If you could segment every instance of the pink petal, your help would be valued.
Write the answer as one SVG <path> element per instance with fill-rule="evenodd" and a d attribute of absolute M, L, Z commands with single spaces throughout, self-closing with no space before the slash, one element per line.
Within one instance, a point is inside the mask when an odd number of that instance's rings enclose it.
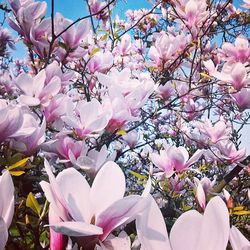
<path fill-rule="evenodd" d="M 164 219 L 160 210 L 154 199 L 150 194 L 147 199 L 148 201 L 146 209 L 140 214 L 137 216 L 136 223 L 136 227 L 139 240 L 144 250 L 158 249 L 171 250 L 170 244 L 169 242 L 168 235 Z"/>
<path fill-rule="evenodd" d="M 97 217 L 96 225 L 102 228 L 103 228 L 103 234 L 100 238 L 100 240 L 104 240 L 112 231 L 112 230 L 125 223 L 129 221 L 129 222 L 135 219 L 136 215 L 144 209 L 145 209 L 146 204 L 145 199 L 137 195 L 131 195 L 119 200 L 114 203 L 104 211 Z"/>
<path fill-rule="evenodd" d="M 40 105 L 40 100 L 37 98 L 26 95 L 20 95 L 19 99 L 20 103 L 25 104 L 29 106 L 36 106 Z"/>
<path fill-rule="evenodd" d="M 199 228 L 200 234 L 197 246 L 198 246 L 198 249 L 206 249 L 217 250 L 226 249 L 229 237 L 229 228 L 230 230 L 229 221 L 229 214 L 226 206 L 224 202 L 221 198 L 217 196 L 211 199 L 208 204 L 206 208 L 204 213 L 204 217 L 202 222 L 202 226 Z"/>
<path fill-rule="evenodd" d="M 62 222 L 52 225 L 50 225 L 54 231 L 70 236 L 76 236 L 74 237 L 84 236 L 99 235 L 103 233 L 102 227 L 101 229 L 100 227 L 94 225 L 83 222 L 80 222 L 68 221 L 66 222 Z"/>
<path fill-rule="evenodd" d="M 17 87 L 21 90 L 27 95 L 28 95 L 32 96 L 33 94 L 33 81 L 32 77 L 25 73 L 20 74 L 18 77 L 17 76 L 16 83 Z"/>
<path fill-rule="evenodd" d="M 203 150 L 199 150 L 199 148 L 193 155 L 186 163 L 186 168 L 187 168 L 198 161 L 202 155 L 203 154 Z"/>
<path fill-rule="evenodd" d="M 4 220 L 0 217 L 0 248 L 1 250 L 4 249 L 5 246 L 7 242 L 8 238 L 8 229 Z"/>
<path fill-rule="evenodd" d="M 110 161 L 110 162 L 105 163 L 96 176 L 92 185 L 90 193 L 90 200 L 96 216 L 107 208 L 115 202 L 123 198 L 125 191 L 125 177 L 120 167 L 115 163 Z"/>
<path fill-rule="evenodd" d="M 46 76 L 45 70 L 42 70 L 34 77 L 33 82 L 33 89 L 35 96 L 35 97 L 39 97 L 39 96 L 41 93 L 43 89 L 45 84 Z"/>
<path fill-rule="evenodd" d="M 90 187 L 83 175 L 73 168 L 69 168 L 64 170 L 57 175 L 56 179 L 57 183 L 64 198 L 67 202 L 70 214 L 77 221 L 81 221 L 90 222 L 92 216 L 91 205 L 89 198 L 90 191 Z"/>
<path fill-rule="evenodd" d="M 236 90 L 240 90 L 244 85 L 244 82 L 243 81 L 246 76 L 246 70 L 245 66 L 241 63 L 236 63 L 232 70 L 231 74 L 233 81 L 233 85 Z"/>
<path fill-rule="evenodd" d="M 200 250 L 203 248 L 197 248 L 197 241 L 199 236 L 200 228 L 202 224 L 202 222 L 203 216 L 198 212 L 194 210 L 190 210 L 190 211 L 184 213 L 177 219 L 172 228 L 170 234 L 170 239 L 171 245 L 173 250 Z"/>
<path fill-rule="evenodd" d="M 0 217 L 2 217 L 3 218 L 5 222 L 7 227 L 9 227 L 11 223 L 14 212 L 14 187 L 12 179 L 10 174 L 6 169 L 0 177 L 0 198 L 1 202 L 0 207 Z"/>
<path fill-rule="evenodd" d="M 197 187 L 196 194 L 197 199 L 201 208 L 204 210 L 206 205 L 206 198 L 204 190 L 200 182 L 199 182 Z"/>
<path fill-rule="evenodd" d="M 230 238 L 229 238 L 231 245 L 233 249 L 234 250 L 246 250 L 250 249 L 250 243 L 240 231 L 234 226 L 232 226 L 230 232 Z"/>

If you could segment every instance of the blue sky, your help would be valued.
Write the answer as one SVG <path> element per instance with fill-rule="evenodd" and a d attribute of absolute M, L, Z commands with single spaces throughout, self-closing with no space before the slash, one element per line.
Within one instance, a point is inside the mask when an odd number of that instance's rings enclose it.
<path fill-rule="evenodd" d="M 75 20 L 80 17 L 82 17 L 88 14 L 87 9 L 86 1 L 84 0 L 54 0 L 55 10 L 55 12 L 59 12 L 64 16 L 70 19 Z M 125 18 L 125 14 L 126 10 L 130 9 L 149 8 L 151 6 L 147 0 L 118 0 L 118 4 L 117 5 L 114 9 L 114 15 L 118 14 L 121 18 Z M 16 46 L 16 50 L 11 54 L 16 58 L 23 58 L 24 54 L 23 49 L 24 51 L 24 48 L 21 43 L 17 43 Z M 51 12 L 51 0 L 45 0 L 48 6 L 46 14 L 48 16 L 50 16 Z M 2 12 L 0 12 L 0 20 L 2 20 Z M 7 3 L 9 1 L 5 0 L 1 2 Z M 13 35 L 17 36 L 18 35 L 14 32 L 13 31 Z"/>

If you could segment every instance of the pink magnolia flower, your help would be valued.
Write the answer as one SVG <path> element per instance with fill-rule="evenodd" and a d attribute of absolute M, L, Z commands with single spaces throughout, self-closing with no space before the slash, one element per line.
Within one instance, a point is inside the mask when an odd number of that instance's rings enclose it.
<path fill-rule="evenodd" d="M 81 156 L 86 155 L 88 149 L 84 142 L 85 141 L 77 141 L 67 136 L 59 136 L 55 139 L 43 144 L 43 148 L 45 151 L 55 153 L 58 158 L 59 156 L 60 162 L 68 163 L 72 163 Z M 74 161 L 72 162 L 72 158 Z"/>
<path fill-rule="evenodd" d="M 246 156 L 246 148 L 243 148 L 239 150 L 237 150 L 233 142 L 229 141 L 222 141 L 218 143 L 217 147 L 220 151 L 222 157 L 227 160 L 231 163 L 237 163 L 243 160 Z"/>
<path fill-rule="evenodd" d="M 73 168 L 69 168 L 60 172 L 56 178 L 54 176 L 47 161 L 45 159 L 45 168 L 49 178 L 50 183 L 43 181 L 40 184 L 50 204 L 50 209 L 53 209 L 63 222 L 56 223 L 50 225 L 53 230 L 59 233 L 71 236 L 77 237 L 79 244 L 85 247 L 96 242 L 96 240 L 104 241 L 107 237 L 114 229 L 135 219 L 136 215 L 145 208 L 144 198 L 137 195 L 128 196 L 123 198 L 125 191 L 125 177 L 118 165 L 113 162 L 107 162 L 96 175 L 91 188 L 83 175 Z M 90 237 L 83 237 L 85 236 L 92 236 Z"/>
<path fill-rule="evenodd" d="M 155 166 L 156 166 L 164 173 L 166 177 L 170 177 L 176 172 L 180 172 L 188 169 L 189 166 L 198 161 L 201 156 L 203 152 L 202 150 L 197 150 L 189 160 L 189 154 L 187 150 L 184 147 L 166 146 L 164 150 L 160 150 L 160 155 L 156 153 L 152 153 L 150 157 Z"/>
<path fill-rule="evenodd" d="M 96 72 L 103 72 L 107 70 L 112 67 L 113 63 L 113 56 L 111 52 L 107 51 L 108 52 L 98 52 L 91 57 L 87 64 L 87 68 L 89 69 L 90 73 L 94 74 Z"/>
<path fill-rule="evenodd" d="M 34 51 L 42 58 L 44 58 L 48 55 L 50 47 L 50 42 L 52 38 L 51 33 L 51 18 L 45 18 L 39 23 L 34 24 L 31 28 L 30 35 L 30 41 L 32 42 Z M 51 53 L 54 51 L 55 45 L 51 48 L 53 48 L 51 52 Z"/>
<path fill-rule="evenodd" d="M 185 47 L 187 43 L 187 39 L 183 33 L 179 34 L 181 35 L 177 35 L 167 34 L 162 32 L 161 31 L 156 38 L 154 46 L 151 46 L 148 53 L 149 57 L 152 61 L 155 66 L 160 68 L 164 67 L 166 62 L 170 60 L 174 60 Z"/>
<path fill-rule="evenodd" d="M 229 139 L 229 136 L 231 132 L 230 128 L 227 126 L 225 122 L 221 120 L 217 122 L 213 125 L 210 120 L 206 120 L 205 122 L 196 122 L 195 121 L 194 126 L 199 129 L 202 134 L 206 135 L 211 142 L 212 143 L 214 144 L 222 140 L 226 140 Z"/>
<path fill-rule="evenodd" d="M 234 94 L 232 94 L 232 96 L 234 100 L 234 101 L 240 110 L 242 110 L 249 109 L 250 107 L 250 89 L 246 88 L 242 88 L 240 91 Z"/>
<path fill-rule="evenodd" d="M 216 179 L 215 179 L 212 181 L 211 181 L 206 177 L 205 177 L 200 180 L 198 178 L 194 177 L 194 181 L 196 188 L 196 193 L 195 195 L 198 202 L 201 208 L 204 210 L 206 206 L 206 196 L 213 186 L 214 186 Z"/>
<path fill-rule="evenodd" d="M 250 249 L 250 243 L 240 231 L 234 226 L 232 226 L 230 230 L 230 234 L 229 239 L 233 250 L 246 250 Z"/>
<path fill-rule="evenodd" d="M 94 16 L 95 18 L 105 20 L 108 18 L 108 8 L 105 8 L 106 4 L 104 1 L 100 0 L 90 0 L 89 3 L 90 8 L 91 12 L 91 14 L 99 13 L 99 14 Z M 103 10 L 103 11 L 100 10 L 104 9 Z"/>
<path fill-rule="evenodd" d="M 51 123 L 55 127 L 58 129 L 62 128 L 63 124 L 62 123 L 61 117 L 66 114 L 68 104 L 70 101 L 70 100 L 67 96 L 62 94 L 58 94 L 50 100 L 50 102 L 48 106 L 44 108 L 43 112 L 47 123 Z"/>
<path fill-rule="evenodd" d="M 14 13 L 16 14 L 21 7 L 26 7 L 35 2 L 33 1 L 35 0 L 8 0 L 9 3 Z"/>
<path fill-rule="evenodd" d="M 122 36 L 121 40 L 118 44 L 116 50 L 117 48 L 118 53 L 123 56 L 128 55 L 131 49 L 131 38 L 129 34 L 127 32 L 126 34 Z"/>
<path fill-rule="evenodd" d="M 37 120 L 32 114 L 28 113 L 24 113 L 23 117 L 24 121 L 22 126 L 19 131 L 18 131 L 13 135 L 14 139 L 11 143 L 11 147 L 27 155 L 32 155 L 45 140 L 45 135 L 46 123 L 44 118 L 40 126 L 40 121 Z"/>
<path fill-rule="evenodd" d="M 52 78 L 50 82 L 46 85 L 45 86 L 46 75 L 45 70 L 41 70 L 38 74 L 33 77 L 25 73 L 20 74 L 16 79 L 16 83 L 17 87 L 24 93 L 19 98 L 20 102 L 29 106 L 36 106 L 41 104 L 44 106 L 48 106 L 51 98 L 57 94 L 60 91 L 61 87 L 61 82 L 59 77 L 55 76 Z"/>
<path fill-rule="evenodd" d="M 104 99 L 104 105 L 105 109 L 111 111 L 111 116 L 107 126 L 107 130 L 111 132 L 114 132 L 115 130 L 123 128 L 126 123 L 125 122 L 138 120 L 139 119 L 134 116 L 133 116 L 125 97 L 119 93 L 116 88 L 112 87 L 113 88 L 109 88 L 109 96 Z"/>
<path fill-rule="evenodd" d="M 89 102 L 83 101 L 79 101 L 75 109 L 75 114 L 74 111 L 74 107 L 73 103 L 70 105 L 68 105 L 67 114 L 62 118 L 65 122 L 65 123 L 73 128 L 74 128 L 76 135 L 82 138 L 89 135 L 93 133 L 100 132 L 106 127 L 110 119 L 111 115 L 111 114 L 110 110 L 105 110 L 103 105 L 99 103 L 96 99 L 93 99 Z M 95 112 L 92 111 L 95 110 Z"/>
<path fill-rule="evenodd" d="M 0 249 L 3 250 L 8 239 L 8 229 L 11 223 L 14 212 L 14 186 L 12 181 L 11 176 L 8 171 L 5 170 L 0 177 L 0 198 L 1 202 L 0 205 Z"/>
<path fill-rule="evenodd" d="M 8 18 L 9 24 L 13 29 L 17 31 L 20 35 L 24 37 L 26 41 L 30 42 L 30 33 L 32 26 L 38 24 L 45 15 L 46 9 L 47 9 L 47 5 L 45 1 L 41 2 L 27 1 L 11 1 L 9 0 L 14 11 L 15 16 L 16 20 L 11 17 Z"/>
<path fill-rule="evenodd" d="M 158 206 L 152 197 L 153 196 L 149 196 L 150 204 L 144 212 L 139 215 L 136 221 L 136 226 L 139 240 L 144 250 L 158 249 L 171 250 L 199 250 L 203 249 L 210 250 L 225 250 L 228 242 L 230 225 L 229 224 L 229 214 L 226 205 L 220 197 L 213 197 L 207 205 L 203 215 L 195 210 L 190 210 L 184 213 L 177 219 L 172 228 L 170 234 L 170 238 L 168 238 L 168 234 L 166 228 L 164 219 Z"/>
<path fill-rule="evenodd" d="M 83 154 L 78 157 L 79 158 L 71 157 L 71 162 L 76 166 L 82 169 L 92 178 L 94 178 L 98 172 L 106 162 L 110 161 L 114 161 L 116 156 L 116 151 L 111 154 L 109 152 L 106 145 L 104 145 L 100 150 L 100 151 L 93 149 L 84 155 Z"/>
<path fill-rule="evenodd" d="M 250 53 L 250 49 L 248 40 L 245 36 L 241 35 L 240 35 L 236 38 L 235 43 L 235 45 L 232 44 L 227 42 L 222 45 L 222 49 L 221 51 L 224 57 L 227 61 L 234 62 L 238 62 L 245 63 L 249 59 Z"/>
<path fill-rule="evenodd" d="M 21 127 L 23 123 L 23 119 L 22 110 L 18 107 L 11 104 L 8 104 L 5 100 L 1 99 L 0 100 L 0 143 L 7 139 L 9 137 L 15 134 Z"/>
<path fill-rule="evenodd" d="M 139 79 L 132 78 L 131 71 L 129 68 L 124 68 L 123 70 L 119 71 L 116 69 L 111 69 L 110 73 L 108 75 L 100 73 L 97 75 L 98 79 L 104 86 L 108 87 L 108 89 L 112 88 L 116 88 L 116 90 L 120 93 L 128 100 L 130 95 L 132 96 L 137 95 L 138 91 L 142 92 L 141 97 L 143 100 L 147 95 L 147 97 L 152 93 L 154 85 L 154 83 L 150 76 L 141 74 L 138 78 Z"/>
<path fill-rule="evenodd" d="M 73 25 L 72 27 L 73 21 L 65 18 L 59 13 L 57 13 L 55 17 L 55 21 L 56 33 L 57 35 L 66 29 L 68 29 L 60 36 L 67 47 L 72 50 L 72 49 L 76 49 L 79 45 L 82 39 L 86 37 L 88 33 L 91 29 L 90 27 L 90 23 L 88 19 L 85 19 L 79 22 L 77 26 Z M 71 26 L 70 27 L 70 28 L 67 27 Z"/>
<path fill-rule="evenodd" d="M 239 91 L 240 90 L 244 87 L 245 87 L 250 83 L 250 79 L 247 73 L 246 67 L 242 64 L 242 63 L 238 62 L 232 65 L 228 64 L 226 64 L 224 65 L 222 70 L 223 71 L 219 72 L 215 70 L 211 75 L 215 77 L 223 82 L 231 84 L 234 88 L 234 89 Z"/>
<path fill-rule="evenodd" d="M 129 132 L 122 136 L 123 139 L 127 144 L 130 148 L 134 148 L 138 142 L 139 140 L 139 133 L 136 132 L 138 131 L 133 130 Z"/>
<path fill-rule="evenodd" d="M 162 85 L 159 85 L 156 91 L 161 97 L 162 99 L 167 100 L 172 96 L 173 96 L 174 92 L 174 87 L 172 83 L 172 82 L 169 81 L 164 84 Z"/>
<path fill-rule="evenodd" d="M 63 86 L 66 86 L 70 84 L 70 82 L 74 77 L 75 73 L 71 71 L 64 71 L 63 73 L 59 63 L 56 61 L 54 61 L 48 65 L 45 70 L 46 72 L 46 78 L 45 83 L 48 84 L 56 76 L 60 78 L 62 87 Z"/>

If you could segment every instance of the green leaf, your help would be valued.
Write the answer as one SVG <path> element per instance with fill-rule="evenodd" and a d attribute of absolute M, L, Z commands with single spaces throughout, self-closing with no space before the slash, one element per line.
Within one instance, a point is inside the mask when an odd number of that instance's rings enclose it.
<path fill-rule="evenodd" d="M 142 175 L 138 173 L 131 170 L 130 173 L 134 176 L 139 179 L 147 179 L 147 176 Z"/>
<path fill-rule="evenodd" d="M 41 207 L 34 196 L 32 192 L 30 192 L 26 200 L 26 206 L 32 209 L 36 214 L 40 216 L 41 211 Z"/>
<path fill-rule="evenodd" d="M 16 170 L 18 171 L 9 171 L 12 176 L 20 176 L 24 174 L 26 172 L 24 171 L 19 170 L 21 171 Z"/>
<path fill-rule="evenodd" d="M 92 56 L 101 50 L 99 49 L 101 48 L 95 48 L 91 51 L 90 56 Z"/>
<path fill-rule="evenodd" d="M 21 167 L 25 165 L 29 159 L 29 157 L 28 157 L 26 158 L 25 158 L 15 163 L 8 167 L 6 167 L 7 171 L 8 169 L 9 171 L 19 167 Z"/>

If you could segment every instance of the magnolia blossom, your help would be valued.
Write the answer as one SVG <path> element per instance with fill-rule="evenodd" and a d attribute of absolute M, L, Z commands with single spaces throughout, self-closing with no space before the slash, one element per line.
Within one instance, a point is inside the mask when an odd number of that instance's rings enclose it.
<path fill-rule="evenodd" d="M 150 58 L 155 66 L 161 68 L 163 68 L 165 64 L 168 60 L 172 60 L 176 58 L 180 52 L 184 49 L 187 43 L 187 39 L 183 33 L 179 34 L 181 35 L 177 35 L 167 34 L 162 32 L 161 31 L 156 38 L 154 46 L 151 46 L 148 53 Z"/>
<path fill-rule="evenodd" d="M 143 106 L 144 102 L 143 99 L 151 94 L 153 90 L 154 84 L 154 83 L 150 76 L 141 74 L 139 79 L 132 78 L 131 71 L 129 68 L 125 68 L 121 71 L 119 71 L 115 69 L 112 69 L 109 75 L 101 74 L 101 73 L 97 75 L 98 79 L 103 85 L 108 87 L 109 89 L 112 88 L 116 88 L 116 90 L 120 93 L 128 100 L 130 95 L 131 96 L 139 95 L 138 91 L 140 90 L 141 100 L 140 100 Z"/>
<path fill-rule="evenodd" d="M 209 141 L 214 144 L 222 140 L 228 139 L 231 132 L 229 127 L 227 126 L 225 122 L 221 120 L 217 122 L 213 125 L 211 121 L 207 119 L 205 122 L 195 122 L 193 123 L 195 127 L 199 129 L 201 133 L 208 137 Z"/>
<path fill-rule="evenodd" d="M 45 136 L 46 122 L 44 118 L 42 121 L 40 126 L 39 122 L 40 123 L 33 114 L 29 113 L 24 113 L 23 118 L 24 116 L 24 121 L 19 131 L 14 134 L 14 140 L 11 141 L 11 147 L 27 155 L 32 155 L 45 140 Z"/>
<path fill-rule="evenodd" d="M 50 152 L 55 154 L 55 156 L 60 158 L 60 162 L 66 163 L 70 163 L 70 162 L 74 164 L 76 160 L 80 157 L 86 156 L 87 150 L 87 148 L 84 142 L 85 141 L 77 141 L 70 137 L 66 136 L 60 136 L 58 135 L 55 140 L 47 141 L 49 142 L 44 143 L 42 147 L 45 151 Z"/>
<path fill-rule="evenodd" d="M 60 36 L 65 44 L 69 49 L 76 49 L 79 45 L 82 39 L 86 37 L 90 29 L 90 23 L 88 19 L 85 19 L 79 22 L 77 26 L 73 25 L 72 27 L 73 21 L 65 18 L 59 13 L 57 13 L 55 19 L 56 34 L 58 35 L 60 33 L 65 30 Z M 70 28 L 67 27 L 71 26 L 70 27 Z"/>
<path fill-rule="evenodd" d="M 250 89 L 246 88 L 242 88 L 240 91 L 234 94 L 232 94 L 232 96 L 234 100 L 234 101 L 239 108 L 240 110 L 249 109 L 250 107 Z"/>
<path fill-rule="evenodd" d="M 66 114 L 67 108 L 67 107 L 69 104 L 70 100 L 67 96 L 62 94 L 59 94 L 57 95 L 51 99 L 49 105 L 46 107 L 44 107 L 44 115 L 46 119 L 47 123 L 53 124 L 54 127 L 60 130 L 61 127 L 63 127 L 62 121 L 61 117 Z"/>
<path fill-rule="evenodd" d="M 87 64 L 87 67 L 92 74 L 96 72 L 103 72 L 112 67 L 113 63 L 113 57 L 112 53 L 108 51 L 107 52 L 103 52 L 99 51 L 93 55 L 89 60 Z"/>
<path fill-rule="evenodd" d="M 12 181 L 11 176 L 8 171 L 5 170 L 0 177 L 0 198 L 1 202 L 0 205 L 0 250 L 3 250 L 8 239 L 8 229 L 11 223 L 14 212 L 14 186 Z"/>
<path fill-rule="evenodd" d="M 66 115 L 62 118 L 65 122 L 65 123 L 73 128 L 74 128 L 76 135 L 82 138 L 91 134 L 91 133 L 100 132 L 106 127 L 109 121 L 112 114 L 110 110 L 105 110 L 103 105 L 99 103 L 96 99 L 93 99 L 89 102 L 83 101 L 79 101 L 77 104 L 74 113 L 74 105 L 73 103 L 69 103 L 67 108 L 67 112 Z M 95 112 L 92 111 L 94 110 Z"/>
<path fill-rule="evenodd" d="M 244 87 L 245 87 L 250 83 L 250 79 L 247 73 L 246 67 L 241 63 L 239 62 L 232 65 L 225 64 L 221 72 L 215 71 L 212 75 L 222 81 L 226 83 L 231 83 L 234 88 L 234 89 L 239 91 L 240 90 Z"/>
<path fill-rule="evenodd" d="M 127 55 L 127 53 L 128 55 L 131 49 L 131 39 L 130 35 L 126 33 L 126 34 L 122 36 L 121 41 L 118 43 L 117 48 L 119 54 L 123 56 Z"/>
<path fill-rule="evenodd" d="M 194 28 L 201 26 L 203 22 L 207 17 L 208 16 L 207 5 L 206 1 L 202 0 L 191 0 L 185 1 L 187 0 L 181 0 L 181 1 L 177 3 L 176 11 L 179 15 L 184 21 L 189 28 Z"/>
<path fill-rule="evenodd" d="M 30 35 L 30 39 L 34 47 L 34 51 L 42 58 L 44 58 L 49 55 L 48 54 L 50 49 L 50 42 L 52 38 L 51 31 L 51 18 L 45 18 L 39 23 L 34 24 L 31 28 Z M 51 50 L 52 53 L 54 50 L 55 45 L 54 45 Z"/>
<path fill-rule="evenodd" d="M 160 154 L 154 153 L 152 153 L 150 157 L 151 157 L 152 162 L 164 173 L 166 177 L 170 177 L 176 172 L 180 172 L 185 170 L 194 163 L 198 161 L 201 156 L 203 152 L 202 150 L 197 150 L 189 160 L 189 154 L 187 150 L 183 147 L 167 146 L 169 145 L 167 145 L 164 150 L 160 150 Z"/>
<path fill-rule="evenodd" d="M 173 97 L 174 91 L 174 87 L 172 83 L 172 82 L 169 81 L 164 84 L 162 85 L 159 85 L 156 91 L 164 100 L 168 100 L 172 95 Z"/>
<path fill-rule="evenodd" d="M 209 191 L 210 190 L 211 190 L 215 183 L 216 179 L 216 178 L 212 181 L 211 181 L 206 177 L 205 177 L 200 180 L 198 178 L 194 177 L 194 181 L 196 188 L 196 198 L 201 208 L 204 210 L 206 205 L 206 196 Z"/>
<path fill-rule="evenodd" d="M 123 198 L 125 191 L 125 177 L 119 166 L 112 162 L 107 162 L 100 170 L 96 176 L 91 188 L 83 175 L 73 168 L 69 168 L 59 173 L 55 178 L 47 161 L 45 159 L 45 168 L 48 175 L 50 183 L 43 181 L 40 183 L 46 197 L 50 203 L 50 207 L 60 218 L 63 222 L 55 223 L 50 223 L 51 228 L 56 232 L 70 236 L 77 237 L 79 244 L 85 247 L 90 246 L 98 240 L 102 241 L 106 239 L 109 234 L 116 228 L 135 219 L 136 215 L 144 209 L 146 204 L 143 197 L 136 195 L 127 196 Z M 83 237 L 85 236 L 92 236 L 90 237 Z"/>
<path fill-rule="evenodd" d="M 70 157 L 72 163 L 76 166 L 82 169 L 93 179 L 101 168 L 106 162 L 115 160 L 116 155 L 116 151 L 111 154 L 109 152 L 106 145 L 104 145 L 100 150 L 100 151 L 93 149 L 84 155 L 83 154 L 81 155 L 77 158 L 73 156 Z"/>
<path fill-rule="evenodd" d="M 136 221 L 136 226 L 139 240 L 144 250 L 160 249 L 169 250 L 199 250 L 203 249 L 210 250 L 225 250 L 228 242 L 230 225 L 229 224 L 229 216 L 227 208 L 225 204 L 221 198 L 217 197 L 212 198 L 207 205 L 203 215 L 195 210 L 190 210 L 184 213 L 177 219 L 172 228 L 170 234 L 170 238 L 168 238 L 168 234 L 166 228 L 164 219 L 158 206 L 152 197 L 153 196 L 149 196 L 150 204 L 144 212 L 139 215 Z"/>
<path fill-rule="evenodd" d="M 225 60 L 232 62 L 238 62 L 245 63 L 249 59 L 250 53 L 250 49 L 248 39 L 242 34 L 238 36 L 235 41 L 235 45 L 232 44 L 228 42 L 223 43 L 222 47 L 221 52 Z"/>
<path fill-rule="evenodd" d="M 17 132 L 21 127 L 23 123 L 23 117 L 22 112 L 20 108 L 11 104 L 8 104 L 5 100 L 1 99 L 0 100 L 0 143 Z"/>
<path fill-rule="evenodd" d="M 30 42 L 30 33 L 32 26 L 38 24 L 45 15 L 46 9 L 47 9 L 47 5 L 45 1 L 41 2 L 27 1 L 23 2 L 25 1 L 16 0 L 18 1 L 13 0 L 9 0 L 11 6 L 14 11 L 14 13 L 16 20 L 12 17 L 8 17 L 9 24 L 13 29 L 17 31 L 20 35 L 24 37 L 26 41 Z"/>
<path fill-rule="evenodd" d="M 112 115 L 109 121 L 107 126 L 107 130 L 114 132 L 115 130 L 123 128 L 126 122 L 138 120 L 138 118 L 134 116 L 133 115 L 130 109 L 125 97 L 117 91 L 118 90 L 114 87 L 110 88 L 109 89 L 109 95 L 108 97 L 104 99 L 104 106 L 106 110 L 112 111 Z"/>
<path fill-rule="evenodd" d="M 237 150 L 234 143 L 230 141 L 222 141 L 218 143 L 217 147 L 220 151 L 222 157 L 227 160 L 231 163 L 236 163 L 242 161 L 246 156 L 246 148 L 243 148 L 239 150 Z"/>
<path fill-rule="evenodd" d="M 133 130 L 129 132 L 122 136 L 123 140 L 127 143 L 127 145 L 131 148 L 135 147 L 139 140 L 139 133 L 137 131 Z"/>
<path fill-rule="evenodd" d="M 17 87 L 23 92 L 23 95 L 20 95 L 19 99 L 21 103 L 23 103 L 29 106 L 36 106 L 41 104 L 44 106 L 48 106 L 51 98 L 57 94 L 60 91 L 61 87 L 61 82 L 59 77 L 55 76 L 52 78 L 50 82 L 46 85 L 45 86 L 46 75 L 45 70 L 41 70 L 38 74 L 33 77 L 25 73 L 23 73 L 17 77 L 16 82 Z"/>

